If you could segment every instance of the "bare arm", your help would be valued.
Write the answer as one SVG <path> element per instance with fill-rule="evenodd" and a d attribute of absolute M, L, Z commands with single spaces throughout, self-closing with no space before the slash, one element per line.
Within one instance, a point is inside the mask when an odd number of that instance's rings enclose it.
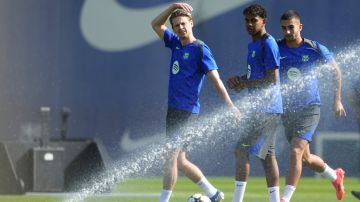
<path fill-rule="evenodd" d="M 275 83 L 279 78 L 278 70 L 279 71 L 277 67 L 274 67 L 266 72 L 266 74 L 265 78 L 256 80 L 248 80 L 246 76 L 246 75 L 239 76 L 235 76 L 231 78 L 227 81 L 227 83 L 230 88 L 238 91 L 243 89 L 246 88 L 265 87 Z"/>
<path fill-rule="evenodd" d="M 220 78 L 219 74 L 217 70 L 212 70 L 207 73 L 207 76 L 210 78 L 214 85 L 218 93 L 223 99 L 228 107 L 232 109 L 232 111 L 235 107 L 229 96 L 225 87 L 223 83 Z"/>
<path fill-rule="evenodd" d="M 185 3 L 175 3 L 171 5 L 165 10 L 152 20 L 151 24 L 153 29 L 162 40 L 166 29 L 166 25 L 165 25 L 167 20 L 172 13 L 174 11 L 177 9 L 183 9 L 190 12 L 192 11 L 192 7 L 189 4 Z"/>
<path fill-rule="evenodd" d="M 341 93 L 342 89 L 342 74 L 340 69 L 339 66 L 335 60 L 332 60 L 331 63 L 333 67 L 333 78 L 335 85 L 334 92 L 334 110 L 336 114 L 336 116 L 340 117 L 342 116 L 346 116 L 346 113 L 341 101 L 341 97 L 342 97 Z"/>

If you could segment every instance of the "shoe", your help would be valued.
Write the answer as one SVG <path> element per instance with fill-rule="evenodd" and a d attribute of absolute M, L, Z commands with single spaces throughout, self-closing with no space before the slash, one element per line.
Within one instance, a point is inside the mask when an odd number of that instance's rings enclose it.
<path fill-rule="evenodd" d="M 225 197 L 224 198 L 224 193 L 219 190 L 217 190 L 216 194 L 210 198 L 211 202 L 219 202 L 223 201 Z"/>
<path fill-rule="evenodd" d="M 345 173 L 342 168 L 338 168 L 334 171 L 336 171 L 337 178 L 336 180 L 332 182 L 332 184 L 334 187 L 336 191 L 336 195 L 338 200 L 342 200 L 344 198 L 345 192 L 343 184 L 343 180 L 345 175 Z"/>
<path fill-rule="evenodd" d="M 358 199 L 360 200 L 360 192 L 356 191 L 351 191 L 352 195 Z"/>
<path fill-rule="evenodd" d="M 281 202 L 285 202 L 285 200 L 281 198 L 280 201 Z"/>

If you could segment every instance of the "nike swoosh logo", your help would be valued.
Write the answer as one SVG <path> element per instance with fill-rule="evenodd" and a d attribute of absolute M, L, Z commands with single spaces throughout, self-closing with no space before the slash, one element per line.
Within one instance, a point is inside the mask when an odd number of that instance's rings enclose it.
<path fill-rule="evenodd" d="M 120 149 L 127 153 L 132 152 L 136 150 L 141 148 L 145 148 L 145 147 L 160 141 L 163 138 L 165 138 L 165 136 L 158 135 L 154 135 L 149 137 L 145 137 L 134 140 L 130 138 L 130 132 L 127 130 L 126 129 L 119 143 L 120 147 Z"/>
<path fill-rule="evenodd" d="M 85 39 L 90 45 L 99 50 L 112 52 L 130 50 L 144 46 L 158 39 L 157 35 L 153 31 L 150 25 L 151 19 L 155 18 L 160 13 L 167 8 L 170 4 L 137 9 L 129 8 L 119 3 L 115 0 L 85 0 L 81 10 L 80 19 L 80 29 Z M 189 0 L 185 2 L 192 5 L 194 9 L 194 20 L 196 24 L 200 23 L 222 14 L 253 1 L 254 0 L 228 0 L 224 1 L 214 0 Z"/>
<path fill-rule="evenodd" d="M 285 57 L 280 57 L 280 60 L 284 59 L 288 56 L 283 56 Z"/>

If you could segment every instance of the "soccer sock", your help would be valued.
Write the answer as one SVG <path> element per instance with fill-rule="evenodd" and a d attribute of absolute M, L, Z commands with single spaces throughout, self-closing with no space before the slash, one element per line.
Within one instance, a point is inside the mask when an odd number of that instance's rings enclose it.
<path fill-rule="evenodd" d="M 233 198 L 233 202 L 242 202 L 243 200 L 246 187 L 247 182 L 241 181 L 235 181 L 235 185 Z"/>
<path fill-rule="evenodd" d="M 269 198 L 269 202 L 279 202 L 280 200 L 279 186 L 273 186 L 275 187 L 270 187 L 268 188 Z"/>
<path fill-rule="evenodd" d="M 326 164 L 325 165 L 325 170 L 321 173 L 320 174 L 324 177 L 328 179 L 332 182 L 336 180 L 337 178 L 336 171 L 334 170 Z"/>
<path fill-rule="evenodd" d="M 289 202 L 296 188 L 294 186 L 290 185 L 286 185 L 284 189 L 284 193 L 282 199 L 286 200 L 285 201 L 285 202 Z"/>
<path fill-rule="evenodd" d="M 200 181 L 196 183 L 206 194 L 209 197 L 211 197 L 215 195 L 217 191 L 217 190 L 204 176 Z"/>
<path fill-rule="evenodd" d="M 158 201 L 159 202 L 169 202 L 170 196 L 171 198 L 172 191 L 170 190 L 162 190 L 160 197 Z"/>

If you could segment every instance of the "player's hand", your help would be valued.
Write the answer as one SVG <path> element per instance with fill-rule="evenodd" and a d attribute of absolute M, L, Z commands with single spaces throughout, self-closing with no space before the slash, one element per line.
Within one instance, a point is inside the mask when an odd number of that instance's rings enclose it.
<path fill-rule="evenodd" d="M 240 121 L 241 116 L 241 112 L 240 111 L 237 107 L 233 106 L 230 108 L 230 112 L 233 117 L 235 117 L 236 122 L 237 121 Z"/>
<path fill-rule="evenodd" d="M 240 83 L 241 78 L 238 76 L 234 76 L 230 78 L 227 80 L 227 85 L 230 89 L 234 89 L 241 84 Z"/>
<path fill-rule="evenodd" d="M 342 101 L 335 101 L 334 106 L 334 111 L 336 115 L 336 117 L 342 117 L 346 116 L 346 112 L 341 102 Z"/>
<path fill-rule="evenodd" d="M 174 3 L 173 5 L 175 9 L 182 9 L 188 12 L 192 12 L 193 10 L 192 6 L 186 3 Z"/>

